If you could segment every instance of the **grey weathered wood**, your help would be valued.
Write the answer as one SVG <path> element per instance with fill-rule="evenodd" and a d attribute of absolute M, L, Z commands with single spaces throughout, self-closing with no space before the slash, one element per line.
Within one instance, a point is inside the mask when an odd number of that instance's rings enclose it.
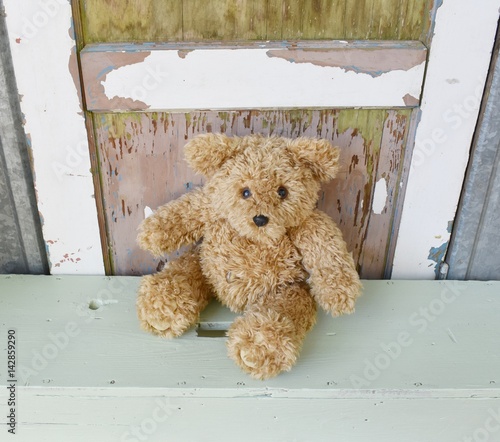
<path fill-rule="evenodd" d="M 365 291 L 354 315 L 335 319 L 319 314 L 318 323 L 307 338 L 300 358 L 293 370 L 269 381 L 254 381 L 240 371 L 226 355 L 225 338 L 199 338 L 194 328 L 180 338 L 168 341 L 153 337 L 139 330 L 135 312 L 135 294 L 139 279 L 134 277 L 79 277 L 2 276 L 0 280 L 0 302 L 1 346 L 0 385 L 6 385 L 5 343 L 8 329 L 16 329 L 18 364 L 18 441 L 142 440 L 131 432 L 138 429 L 147 440 L 162 441 L 240 440 L 291 441 L 460 441 L 482 428 L 491 415 L 500 419 L 500 353 L 498 344 L 500 301 L 500 282 L 408 281 L 364 281 Z M 205 327 L 229 325 L 234 315 L 213 303 L 200 319 Z M 399 355 L 395 344 L 402 333 L 408 333 Z M 362 372 L 372 363 L 379 375 L 367 376 Z M 0 416 L 0 432 L 6 432 L 3 412 Z M 354 376 L 365 377 L 366 384 L 357 385 Z M 392 347 L 392 357 L 387 355 L 382 346 Z M 500 430 L 490 435 L 492 441 L 500 435 Z M 382 360 L 391 361 L 383 369 Z"/>
<path fill-rule="evenodd" d="M 28 141 L 23 130 L 23 125 L 7 33 L 2 2 L 0 4 L 0 273 L 48 273 L 48 267 L 44 244 L 42 239 L 40 221 L 37 208 L 28 148 Z"/>
<path fill-rule="evenodd" d="M 500 251 L 497 245 L 500 241 L 500 59 L 499 55 L 500 39 L 497 35 L 497 43 L 494 53 L 491 72 L 478 128 L 472 150 L 472 154 L 461 199 L 460 206 L 454 226 L 453 235 L 446 261 L 449 265 L 449 278 L 459 279 L 500 280 Z M 453 124 L 459 124 L 457 119 Z"/>

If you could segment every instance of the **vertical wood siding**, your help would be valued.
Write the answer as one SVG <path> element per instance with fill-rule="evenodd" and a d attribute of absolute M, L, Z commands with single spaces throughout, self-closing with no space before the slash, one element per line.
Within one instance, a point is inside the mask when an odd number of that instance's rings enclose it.
<path fill-rule="evenodd" d="M 341 170 L 338 178 L 321 190 L 319 207 L 333 217 L 342 230 L 363 277 L 383 278 L 387 245 L 390 237 L 394 207 L 401 170 L 407 126 L 410 110 L 297 110 L 293 111 L 256 111 L 116 114 L 95 114 L 94 119 L 103 182 L 104 200 L 115 273 L 136 275 L 155 271 L 161 263 L 135 245 L 136 229 L 149 209 L 154 210 L 160 205 L 203 183 L 203 178 L 194 174 L 183 160 L 183 147 L 187 140 L 202 132 L 223 132 L 229 135 L 244 135 L 254 133 L 295 137 L 303 135 L 323 137 L 342 147 Z"/>

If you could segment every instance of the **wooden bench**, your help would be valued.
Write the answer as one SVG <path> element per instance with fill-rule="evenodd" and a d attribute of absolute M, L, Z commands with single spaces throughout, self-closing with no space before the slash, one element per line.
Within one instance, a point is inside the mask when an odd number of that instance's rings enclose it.
<path fill-rule="evenodd" d="M 1 400 L 0 441 L 198 441 L 364 441 L 445 442 L 450 441 L 500 441 L 500 282 L 410 281 L 364 281 L 365 290 L 354 315 L 334 319 L 321 312 L 316 326 L 307 338 L 295 369 L 268 381 L 253 381 L 226 356 L 224 331 L 235 316 L 215 302 L 203 314 L 199 327 L 174 340 L 162 340 L 139 330 L 135 312 L 135 293 L 140 279 L 133 277 L 66 276 L 0 276 L 0 305 L 1 343 L 0 370 L 1 398 L 15 401 L 11 408 Z M 8 372 L 8 339 L 12 346 L 15 338 L 16 370 Z M 10 408 L 14 409 L 16 437 L 8 438 Z"/>

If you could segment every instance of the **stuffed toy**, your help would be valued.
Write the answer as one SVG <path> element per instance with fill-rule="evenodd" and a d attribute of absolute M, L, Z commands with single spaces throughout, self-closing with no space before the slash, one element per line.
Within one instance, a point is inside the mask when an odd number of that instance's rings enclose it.
<path fill-rule="evenodd" d="M 321 183 L 333 179 L 338 169 L 339 150 L 325 140 L 308 138 L 293 139 L 257 136 L 230 137 L 220 134 L 203 134 L 192 139 L 185 147 L 185 157 L 193 170 L 207 177 L 204 185 L 157 209 L 155 213 L 144 220 L 139 228 L 138 244 L 158 257 L 187 245 L 194 245 L 178 258 L 169 262 L 159 273 L 142 277 L 137 302 L 139 320 L 143 329 L 165 338 L 178 337 L 198 321 L 200 313 L 213 296 L 234 312 L 240 313 L 227 332 L 228 355 L 245 371 L 257 379 L 266 379 L 288 370 L 294 365 L 306 334 L 316 322 L 316 304 L 334 316 L 353 312 L 361 287 L 352 256 L 348 251 L 339 229 L 327 215 L 316 208 Z"/>

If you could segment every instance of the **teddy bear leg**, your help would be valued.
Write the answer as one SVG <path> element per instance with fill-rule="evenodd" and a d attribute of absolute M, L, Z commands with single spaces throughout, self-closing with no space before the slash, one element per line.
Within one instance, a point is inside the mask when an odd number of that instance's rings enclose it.
<path fill-rule="evenodd" d="M 289 371 L 295 363 L 306 334 L 312 327 L 316 320 L 316 304 L 305 285 L 298 284 L 280 289 L 278 293 L 271 293 L 260 298 L 257 304 L 248 307 L 244 315 L 236 319 L 228 331 L 228 352 L 230 357 L 245 371 L 257 379 L 267 379 L 276 375 L 283 371 Z"/>
<path fill-rule="evenodd" d="M 196 248 L 187 252 L 177 259 L 168 263 L 166 267 L 159 273 L 142 277 L 137 302 L 137 311 L 141 326 L 144 330 L 163 337 L 170 338 L 179 336 L 183 333 L 198 320 L 199 314 L 206 306 L 210 298 L 210 290 L 201 270 L 199 254 Z"/>

